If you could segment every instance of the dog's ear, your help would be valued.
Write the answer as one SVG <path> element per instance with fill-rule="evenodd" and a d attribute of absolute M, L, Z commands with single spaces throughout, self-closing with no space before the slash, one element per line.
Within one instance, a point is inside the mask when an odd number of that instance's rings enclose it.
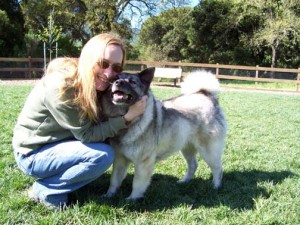
<path fill-rule="evenodd" d="M 139 75 L 142 82 L 148 87 L 149 87 L 153 79 L 155 70 L 155 67 L 150 67 L 140 72 Z"/>

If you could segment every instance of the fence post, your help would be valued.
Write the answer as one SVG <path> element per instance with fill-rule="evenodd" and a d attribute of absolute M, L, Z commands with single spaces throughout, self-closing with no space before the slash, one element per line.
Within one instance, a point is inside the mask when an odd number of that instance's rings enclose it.
<path fill-rule="evenodd" d="M 219 63 L 217 63 L 216 66 L 216 76 L 218 79 L 219 73 Z"/>
<path fill-rule="evenodd" d="M 255 85 L 256 90 L 257 88 L 258 82 L 257 81 L 259 73 L 259 70 L 258 72 L 259 65 L 256 65 L 256 69 L 255 80 L 256 78 Z"/>
<path fill-rule="evenodd" d="M 32 59 L 30 55 L 28 58 L 28 68 L 29 66 L 28 74 L 28 78 L 31 79 L 32 77 L 32 68 L 31 70 L 32 66 Z"/>
<path fill-rule="evenodd" d="M 180 63 L 178 67 L 179 69 L 182 69 L 182 64 L 181 66 L 182 61 L 180 59 L 179 63 Z M 181 77 L 179 78 L 178 79 L 179 84 L 181 81 L 182 83 L 182 74 L 181 72 Z M 175 78 L 175 82 L 174 86 L 176 86 L 176 80 Z M 183 70 L 181 70 L 181 71 L 182 71 Z"/>
<path fill-rule="evenodd" d="M 298 68 L 297 82 L 297 87 L 296 91 L 299 91 L 299 87 L 300 83 L 299 85 L 300 79 L 300 68 Z"/>

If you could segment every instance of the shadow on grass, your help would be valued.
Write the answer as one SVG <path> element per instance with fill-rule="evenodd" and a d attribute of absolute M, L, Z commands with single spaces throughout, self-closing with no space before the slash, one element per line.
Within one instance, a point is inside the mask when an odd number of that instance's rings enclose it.
<path fill-rule="evenodd" d="M 130 195 L 133 175 L 128 175 L 115 197 L 108 199 L 99 196 L 105 193 L 109 185 L 109 175 L 102 176 L 102 178 L 79 190 L 72 196 L 82 204 L 93 201 L 99 204 L 110 205 L 117 208 L 121 207 L 129 211 L 136 211 L 140 212 L 149 211 L 153 211 L 171 208 L 181 205 L 186 205 L 192 208 L 205 207 L 215 207 L 223 205 L 238 210 L 252 209 L 254 205 L 254 199 L 260 196 L 267 199 L 271 196 L 272 190 L 268 190 L 258 184 L 262 182 L 269 182 L 275 185 L 279 184 L 285 179 L 296 175 L 291 172 L 287 171 L 266 172 L 262 171 L 253 170 L 240 172 L 240 171 L 225 173 L 223 180 L 223 187 L 217 191 L 212 188 L 212 179 L 204 180 L 200 178 L 195 178 L 187 184 L 177 184 L 178 177 L 160 174 L 154 174 L 151 184 L 146 193 L 144 198 L 134 202 L 124 200 Z"/>

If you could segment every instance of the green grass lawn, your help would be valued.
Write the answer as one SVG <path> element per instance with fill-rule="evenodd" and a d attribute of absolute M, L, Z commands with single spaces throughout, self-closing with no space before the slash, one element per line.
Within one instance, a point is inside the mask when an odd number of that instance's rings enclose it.
<path fill-rule="evenodd" d="M 300 83 L 297 87 L 297 84 L 295 83 L 272 82 L 265 82 L 259 81 L 259 82 L 243 80 L 238 80 L 220 79 L 220 83 L 222 87 L 237 88 L 252 89 L 256 89 L 282 91 L 297 92 L 297 90 L 299 94 L 300 88 Z M 172 81 L 173 80 L 164 78 L 158 79 L 158 78 L 154 78 L 155 82 L 158 84 L 173 85 Z"/>
<path fill-rule="evenodd" d="M 65 211 L 53 211 L 32 202 L 24 195 L 25 190 L 31 186 L 33 179 L 28 177 L 18 170 L 14 161 L 11 144 L 13 129 L 18 115 L 31 88 L 30 86 L 0 86 L 0 193 L 0 224 L 129 224 L 219 224 L 300 224 L 300 96 L 293 96 L 263 93 L 225 91 L 220 94 L 220 102 L 225 112 L 228 122 L 228 138 L 223 160 L 224 174 L 223 187 L 217 191 L 212 189 L 211 174 L 206 164 L 201 160 L 195 178 L 187 184 L 179 184 L 175 182 L 184 175 L 186 167 L 183 157 L 179 154 L 157 164 L 151 185 L 147 191 L 144 199 L 134 202 L 128 202 L 123 199 L 130 194 L 133 171 L 133 167 L 116 197 L 109 199 L 104 199 L 100 197 L 108 188 L 111 169 L 98 180 L 77 191 L 70 196 L 75 204 Z M 160 99 L 168 98 L 180 93 L 178 88 L 170 88 L 154 87 L 153 92 Z"/>
<path fill-rule="evenodd" d="M 276 82 L 278 83 L 272 82 L 256 82 L 252 81 L 232 80 L 221 80 L 221 85 L 225 87 L 233 87 L 242 88 L 261 89 L 271 90 L 284 91 L 297 91 L 297 84 L 293 83 L 282 83 Z M 298 90 L 300 88 L 299 84 L 298 86 Z"/>

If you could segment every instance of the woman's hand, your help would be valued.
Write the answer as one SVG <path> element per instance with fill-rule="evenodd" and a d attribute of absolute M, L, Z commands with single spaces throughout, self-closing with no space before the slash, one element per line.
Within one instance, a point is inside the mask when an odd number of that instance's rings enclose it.
<path fill-rule="evenodd" d="M 145 112 L 146 104 L 146 103 L 148 96 L 146 96 L 146 95 L 142 97 L 141 100 L 140 100 L 134 104 L 135 105 L 130 106 L 128 111 L 123 117 L 126 122 L 129 123 L 135 119 L 137 117 L 141 115 Z"/>

